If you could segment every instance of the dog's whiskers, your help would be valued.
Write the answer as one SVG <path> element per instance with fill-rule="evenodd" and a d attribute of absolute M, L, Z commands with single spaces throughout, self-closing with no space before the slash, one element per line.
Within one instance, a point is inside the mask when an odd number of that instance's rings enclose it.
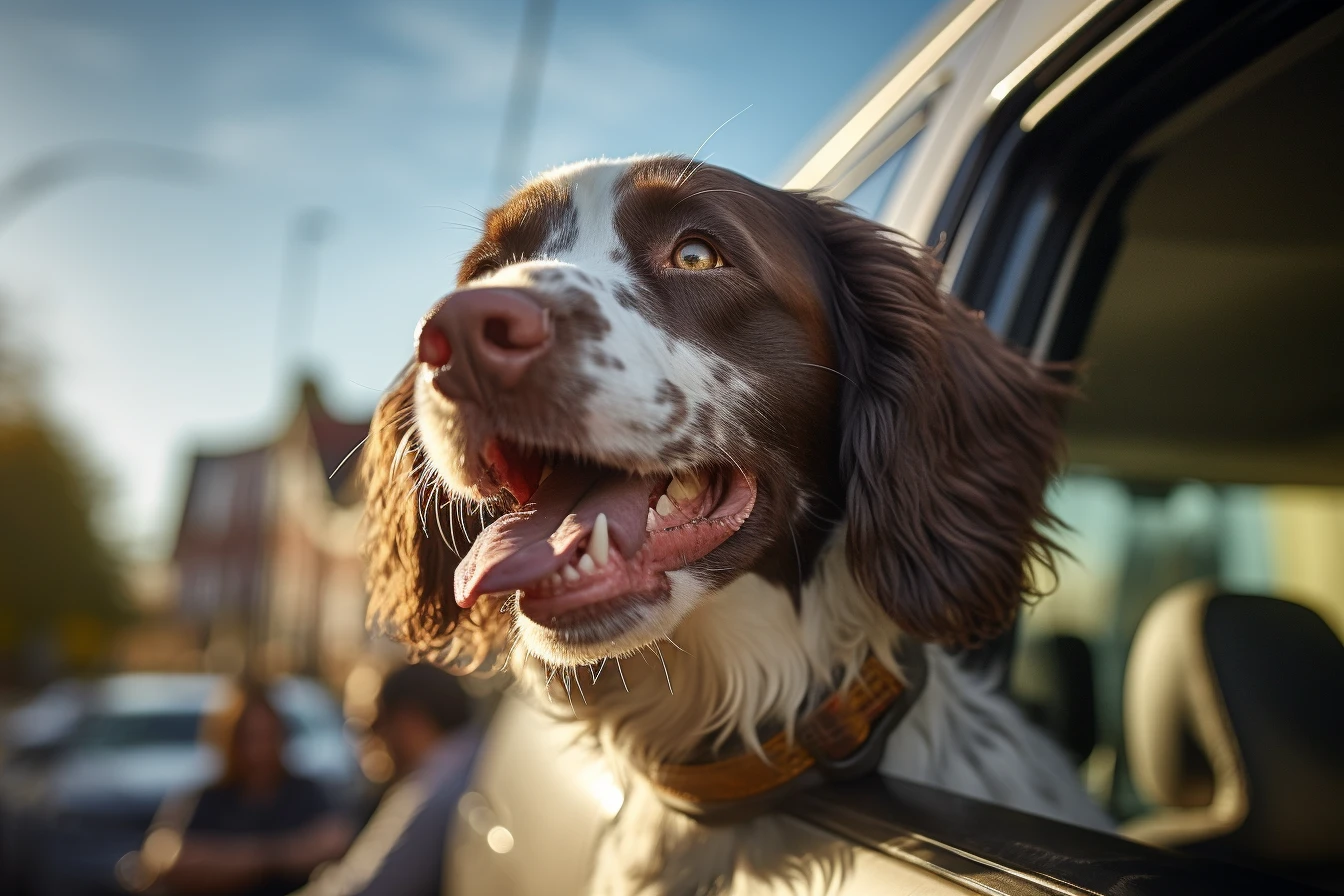
<path fill-rule="evenodd" d="M 687 651 L 678 644 L 669 636 L 665 636 L 662 638 L 668 642 L 668 643 L 679 651 L 689 656 L 689 652 Z"/>
<path fill-rule="evenodd" d="M 685 169 L 684 168 L 674 185 L 680 186 L 687 179 L 686 172 L 695 161 L 699 153 L 717 133 L 738 117 L 753 107 L 751 103 L 726 120 L 712 131 L 702 142 L 693 154 Z"/>
<path fill-rule="evenodd" d="M 709 442 L 712 446 L 723 454 L 733 465 L 743 477 L 745 479 L 749 478 L 742 467 L 732 456 L 725 447 L 714 442 Z"/>
<path fill-rule="evenodd" d="M 744 196 L 766 202 L 764 198 L 745 191 L 722 188 L 700 190 L 685 197 L 672 205 L 670 209 L 674 209 L 682 203 L 698 196 L 715 193 L 731 193 Z"/>
<path fill-rule="evenodd" d="M 785 363 L 791 363 L 796 365 L 814 368 L 830 372 L 844 379 L 853 384 L 854 380 L 842 372 L 831 367 L 819 364 L 807 362 L 790 361 Z"/>
<path fill-rule="evenodd" d="M 416 502 L 422 529 L 425 539 L 429 538 L 427 522 L 428 505 L 429 500 L 421 501 L 426 484 L 425 483 L 427 470 L 422 472 L 417 482 L 415 491 L 416 497 Z"/>
<path fill-rule="evenodd" d="M 711 152 L 696 164 L 689 174 L 682 178 L 678 182 L 678 186 L 685 184 L 694 177 L 697 172 L 702 169 L 715 154 Z"/>
<path fill-rule="evenodd" d="M 329 481 L 335 477 L 348 460 L 361 449 L 373 433 L 369 433 L 354 446 L 342 459 L 336 466 L 328 477 Z"/>
<path fill-rule="evenodd" d="M 434 507 L 434 516 L 440 537 L 445 547 L 449 547 L 454 553 L 458 553 L 455 540 L 455 534 L 451 548 L 448 539 L 445 535 L 442 525 L 440 512 L 441 506 L 439 499 L 439 491 L 441 483 L 436 482 L 432 496 Z"/>
<path fill-rule="evenodd" d="M 463 517 L 463 507 L 461 501 L 455 499 L 450 506 L 450 529 L 453 529 L 454 525 L 463 532 L 466 539 L 470 547 L 471 539 L 462 521 Z M 454 544 L 455 542 L 455 533 L 454 535 Z M 462 556 L 459 552 L 458 556 Z"/>
<path fill-rule="evenodd" d="M 516 650 L 519 642 L 518 638 L 520 631 L 515 628 L 514 633 L 510 638 L 509 644 L 509 648 L 506 654 L 504 662 L 500 669 L 501 673 L 507 672 L 515 650 Z"/>
<path fill-rule="evenodd" d="M 656 640 L 652 646 L 658 657 L 662 666 L 669 689 L 669 693 L 674 695 L 674 693 L 670 679 L 670 674 L 663 656 Z"/>
<path fill-rule="evenodd" d="M 577 718 L 577 711 L 572 699 L 572 692 L 569 674 L 567 668 L 562 674 L 562 680 L 570 705 L 572 714 Z"/>
<path fill-rule="evenodd" d="M 544 689 L 546 693 L 549 703 L 554 704 L 554 701 L 551 686 L 556 674 L 559 670 L 559 665 L 553 667 L 543 661 L 544 668 L 549 670 L 547 675 Z"/>
<path fill-rule="evenodd" d="M 395 474 L 401 463 L 408 449 L 410 441 L 413 435 L 413 431 L 409 427 L 402 437 L 396 450 L 393 455 L 389 469 L 389 480 L 395 478 Z"/>
<path fill-rule="evenodd" d="M 467 206 L 471 212 L 453 205 L 444 205 L 426 204 L 423 208 L 447 210 L 474 218 L 482 225 L 486 223 L 486 217 L 484 212 L 474 206 L 467 203 L 460 203 Z"/>

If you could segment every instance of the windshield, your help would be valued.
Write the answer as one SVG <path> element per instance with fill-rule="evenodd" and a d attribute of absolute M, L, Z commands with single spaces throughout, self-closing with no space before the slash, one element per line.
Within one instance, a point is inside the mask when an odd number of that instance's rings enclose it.
<path fill-rule="evenodd" d="M 201 722 L 201 713 L 190 711 L 95 714 L 87 717 L 77 729 L 72 740 L 76 749 L 108 749 L 191 744 L 197 741 Z"/>
<path fill-rule="evenodd" d="M 159 746 L 189 745 L 198 741 L 203 717 L 203 712 L 188 710 L 153 712 L 95 713 L 86 717 L 76 730 L 70 742 L 72 747 L 79 750 L 118 749 Z M 301 735 L 316 728 L 316 719 L 291 711 L 283 711 L 283 716 L 289 736 Z"/>

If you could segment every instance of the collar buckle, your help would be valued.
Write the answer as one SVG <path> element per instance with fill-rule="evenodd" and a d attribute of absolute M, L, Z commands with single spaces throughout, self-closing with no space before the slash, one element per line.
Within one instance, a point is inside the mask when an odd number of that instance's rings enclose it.
<path fill-rule="evenodd" d="M 861 777 L 875 769 L 881 760 L 889 734 L 904 717 L 923 689 L 927 675 L 927 666 L 922 645 L 915 644 L 898 652 L 897 659 L 905 682 L 894 679 L 874 656 L 868 657 L 855 684 L 834 692 L 804 719 L 796 732 L 797 742 L 812 756 L 819 771 L 829 780 L 840 781 Z"/>

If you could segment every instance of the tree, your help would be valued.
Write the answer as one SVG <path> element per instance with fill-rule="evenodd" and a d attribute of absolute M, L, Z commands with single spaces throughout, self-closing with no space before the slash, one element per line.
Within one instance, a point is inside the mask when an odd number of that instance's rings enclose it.
<path fill-rule="evenodd" d="M 91 519 L 96 496 L 93 479 L 41 410 L 36 387 L 36 369 L 27 356 L 13 348 L 0 315 L 0 652 L 12 656 L 32 639 L 54 636 L 65 654 L 77 664 L 89 662 L 100 649 L 99 634 L 126 614 L 125 588 L 115 557 L 95 532 Z"/>

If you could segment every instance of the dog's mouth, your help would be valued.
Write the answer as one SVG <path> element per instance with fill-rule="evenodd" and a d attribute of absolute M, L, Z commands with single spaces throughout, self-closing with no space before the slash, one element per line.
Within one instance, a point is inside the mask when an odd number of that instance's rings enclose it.
<path fill-rule="evenodd" d="M 477 538 L 455 572 L 455 601 L 467 608 L 484 595 L 519 592 L 519 609 L 538 624 L 557 623 L 562 615 L 616 599 L 634 596 L 658 599 L 670 591 L 669 572 L 693 566 L 733 536 L 751 514 L 757 495 L 755 477 L 733 466 L 686 469 L 673 474 L 642 474 L 596 464 L 570 456 L 547 456 L 491 440 L 482 454 L 491 476 L 514 496 L 521 508 L 496 519 Z"/>

